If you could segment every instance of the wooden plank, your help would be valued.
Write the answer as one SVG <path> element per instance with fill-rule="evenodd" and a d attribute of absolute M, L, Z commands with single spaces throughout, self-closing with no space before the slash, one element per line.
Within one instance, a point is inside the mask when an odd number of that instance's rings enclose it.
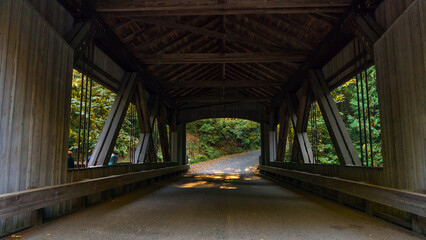
<path fill-rule="evenodd" d="M 141 60 L 144 64 L 201 64 L 224 63 L 258 63 L 265 62 L 263 63 L 272 62 L 298 62 L 302 61 L 306 59 L 306 55 L 300 54 L 293 54 L 289 53 L 287 54 L 265 53 L 226 53 L 222 54 L 218 53 L 191 53 L 187 54 L 158 54 L 154 55 L 142 54 L 136 54 L 136 57 Z"/>
<path fill-rule="evenodd" d="M 342 165 L 353 165 L 360 166 L 362 165 L 351 139 L 347 130 L 344 124 L 343 120 L 331 95 L 326 82 L 323 74 L 321 70 L 317 70 L 315 71 L 310 71 L 310 84 L 322 113 L 325 122 L 329 133 L 336 151 L 339 157 L 339 160 Z"/>
<path fill-rule="evenodd" d="M 131 99 L 136 77 L 136 73 L 126 73 L 120 87 L 120 90 L 116 98 L 108 116 L 97 143 L 93 151 L 89 166 L 102 165 L 107 165 L 110 156 L 113 149 L 126 113 Z"/>
<path fill-rule="evenodd" d="M 187 171 L 190 167 L 186 165 L 182 166 L 168 167 L 159 169 L 142 171 L 133 173 L 129 173 L 116 176 L 111 176 L 94 179 L 79 181 L 79 182 L 63 184 L 52 186 L 17 192 L 0 195 L 0 219 L 15 215 L 24 212 L 43 208 L 58 203 L 62 201 L 74 199 L 96 193 L 137 182 L 177 172 Z"/>
<path fill-rule="evenodd" d="M 426 194 L 418 193 L 402 190 L 375 185 L 354 181 L 324 176 L 316 174 L 273 167 L 259 165 L 259 170 L 276 174 L 326 188 L 357 197 L 387 206 L 405 211 L 424 217 L 426 217 Z"/>

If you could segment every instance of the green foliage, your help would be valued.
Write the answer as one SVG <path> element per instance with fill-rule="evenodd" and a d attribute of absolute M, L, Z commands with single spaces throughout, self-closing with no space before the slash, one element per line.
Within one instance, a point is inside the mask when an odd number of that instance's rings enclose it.
<path fill-rule="evenodd" d="M 227 118 L 221 118 L 219 119 L 206 119 L 193 122 L 187 125 L 187 150 L 191 163 L 195 163 L 205 161 L 226 155 L 258 149 L 260 148 L 260 128 L 259 124 L 248 120 Z"/>
<path fill-rule="evenodd" d="M 80 150 L 83 146 L 82 140 L 85 132 L 87 140 L 84 147 L 90 153 L 92 152 L 95 146 L 112 106 L 116 97 L 115 93 L 107 89 L 95 81 L 92 81 L 91 94 L 90 98 L 90 80 L 82 79 L 83 75 L 74 69 L 73 76 L 71 98 L 70 132 L 68 144 L 69 150 L 76 152 L 78 148 L 78 142 L 79 128 L 80 130 Z M 116 145 L 114 149 L 119 155 L 124 157 L 126 162 L 131 148 L 132 146 L 134 148 L 135 143 L 139 137 L 138 123 L 132 106 L 129 108 L 118 137 Z M 82 105 L 82 111 L 80 111 L 80 105 Z M 89 117 L 89 106 L 90 108 L 90 120 Z M 87 103 L 85 100 L 87 94 Z M 88 135 L 87 130 L 90 130 Z M 81 124 L 80 121 L 80 115 L 81 117 Z"/>
<path fill-rule="evenodd" d="M 380 122 L 378 102 L 378 97 L 376 87 L 376 71 L 374 66 L 367 70 L 368 82 L 368 90 L 364 79 L 363 94 L 362 94 L 360 78 L 365 76 L 363 72 L 358 81 L 358 92 L 357 89 L 357 79 L 352 79 L 337 88 L 331 93 L 334 99 L 351 138 L 361 160 L 361 152 L 362 150 L 364 161 L 364 165 L 369 166 L 381 167 L 383 165 L 381 151 Z M 332 143 L 323 118 L 320 112 L 319 105 L 315 102 L 312 106 L 307 130 L 309 139 L 311 143 L 314 154 L 318 163 L 329 164 L 339 164 L 337 155 Z M 370 159 L 373 152 L 373 165 L 371 162 L 365 163 L 365 154 L 366 150 Z M 361 133 L 362 145 L 360 139 L 360 123 L 361 125 Z M 370 143 L 370 128 L 372 138 Z M 368 92 L 369 98 L 367 102 L 367 92 Z M 365 126 L 363 119 L 365 116 Z M 364 108 L 361 107 L 364 103 Z M 362 99 L 362 95 L 365 97 Z"/>

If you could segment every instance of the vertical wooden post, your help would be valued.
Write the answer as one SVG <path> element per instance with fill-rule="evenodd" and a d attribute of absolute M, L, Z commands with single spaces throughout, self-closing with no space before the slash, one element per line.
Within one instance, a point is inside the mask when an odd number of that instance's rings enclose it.
<path fill-rule="evenodd" d="M 277 148 L 277 154 L 276 161 L 284 161 L 285 152 L 286 148 L 288 131 L 288 120 L 289 122 L 288 113 L 288 106 L 287 101 L 284 101 L 280 109 L 279 119 L 279 123 L 280 127 L 279 130 L 279 134 Z"/>
<path fill-rule="evenodd" d="M 166 123 L 167 125 L 166 116 L 166 111 L 165 107 L 161 103 L 159 109 L 158 127 L 160 138 L 161 148 L 164 162 L 170 162 L 170 153 L 168 137 L 167 132 L 167 128 Z"/>
<path fill-rule="evenodd" d="M 119 92 L 115 100 L 98 140 L 89 163 L 89 166 L 100 166 L 108 164 L 109 158 L 112 152 L 119 133 L 121 127 L 125 117 L 131 99 L 137 73 L 126 73 L 124 77 L 120 87 Z"/>
<path fill-rule="evenodd" d="M 265 123 L 261 123 L 261 153 L 262 161 L 264 165 L 268 165 L 271 161 L 275 160 L 276 147 L 274 146 L 276 143 L 276 131 L 272 130 L 271 129 L 270 124 Z"/>
<path fill-rule="evenodd" d="M 324 76 L 321 70 L 316 70 L 314 71 L 310 71 L 310 83 L 316 99 L 320 108 L 329 133 L 336 151 L 339 157 L 341 165 L 350 165 L 361 166 L 361 162 L 356 151 L 348 132 L 344 124 L 343 120 L 331 95 L 329 90 Z"/>

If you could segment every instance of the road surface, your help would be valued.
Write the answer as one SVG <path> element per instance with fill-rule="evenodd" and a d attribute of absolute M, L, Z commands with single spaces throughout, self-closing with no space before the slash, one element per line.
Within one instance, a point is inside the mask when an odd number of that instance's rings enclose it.
<path fill-rule="evenodd" d="M 171 239 L 278 239 L 352 239 L 356 240 L 369 239 L 424 239 L 411 231 L 339 204 L 291 187 L 283 187 L 261 178 L 255 174 L 255 165 L 258 161 L 258 151 L 194 165 L 189 173 L 178 181 L 154 185 L 88 208 L 50 222 L 30 231 L 16 235 L 22 239 Z"/>

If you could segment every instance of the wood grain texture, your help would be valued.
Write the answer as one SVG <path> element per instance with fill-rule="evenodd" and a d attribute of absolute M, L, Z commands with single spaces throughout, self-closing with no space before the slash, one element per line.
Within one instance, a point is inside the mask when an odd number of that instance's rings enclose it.
<path fill-rule="evenodd" d="M 426 6 L 424 1 L 416 1 L 409 7 L 399 19 L 395 20 L 393 24 L 375 45 L 375 58 L 377 70 L 377 83 L 381 120 L 384 168 L 387 186 L 423 192 L 426 190 L 426 160 L 425 156 L 426 116 L 425 102 L 426 78 L 426 35 L 425 26 Z"/>
<path fill-rule="evenodd" d="M 0 147 L 0 178 L 1 182 L 0 193 L 5 193 L 19 191 L 38 186 L 45 186 L 63 183 L 65 170 L 68 130 L 69 107 L 68 92 L 71 88 L 72 60 L 73 51 L 63 39 L 56 29 L 30 4 L 24 0 L 11 1 L 7 0 L 0 3 L 2 23 L 0 28 L 1 34 L 0 83 L 1 87 L 0 96 L 1 102 L 0 133 L 2 137 Z M 24 226 L 29 223 L 27 218 L 18 215 L 0 223 L 0 232 L 7 232 Z M 57 214 L 59 208 L 55 207 L 46 211 L 49 216 Z M 55 23 L 58 29 L 62 23 L 65 29 L 69 22 L 60 21 Z M 59 16 L 52 15 L 52 20 Z"/>
<path fill-rule="evenodd" d="M 260 170 L 312 184 L 334 190 L 346 194 L 354 196 L 387 206 L 409 212 L 421 216 L 426 217 L 426 205 L 424 204 L 426 200 L 426 194 L 417 193 L 370 184 L 331 177 L 321 176 L 321 175 L 291 170 L 265 166 L 259 166 Z"/>

